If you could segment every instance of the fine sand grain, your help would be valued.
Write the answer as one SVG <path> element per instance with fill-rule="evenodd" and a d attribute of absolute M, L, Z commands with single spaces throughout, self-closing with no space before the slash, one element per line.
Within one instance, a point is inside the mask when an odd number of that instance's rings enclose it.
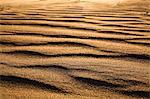
<path fill-rule="evenodd" d="M 0 0 L 0 99 L 146 99 L 150 98 L 150 74 L 149 69 L 150 51 L 150 0 L 83 0 Z"/>

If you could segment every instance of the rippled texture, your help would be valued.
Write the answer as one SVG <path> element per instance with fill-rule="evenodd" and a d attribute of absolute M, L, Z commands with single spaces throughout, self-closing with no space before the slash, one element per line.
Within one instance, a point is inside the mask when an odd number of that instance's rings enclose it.
<path fill-rule="evenodd" d="M 144 0 L 139 3 L 121 4 L 117 4 L 117 6 L 108 7 L 108 5 L 97 3 L 74 1 L 52 2 L 45 0 L 35 0 L 28 2 L 29 0 L 23 3 L 19 1 L 15 3 L 13 1 L 7 2 L 2 0 L 0 4 L 0 70 L 1 96 L 8 99 L 17 98 L 50 98 L 58 99 L 56 98 L 83 99 L 104 99 L 108 98 L 115 99 L 150 98 L 149 79 L 150 41 L 150 19 L 149 8 L 150 0 Z"/>

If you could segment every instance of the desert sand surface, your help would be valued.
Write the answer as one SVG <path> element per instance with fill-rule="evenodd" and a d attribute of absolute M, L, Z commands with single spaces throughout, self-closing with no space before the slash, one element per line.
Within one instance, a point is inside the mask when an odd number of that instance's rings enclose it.
<path fill-rule="evenodd" d="M 150 99 L 150 94 L 150 51 L 150 0 L 0 0 L 0 99 Z"/>

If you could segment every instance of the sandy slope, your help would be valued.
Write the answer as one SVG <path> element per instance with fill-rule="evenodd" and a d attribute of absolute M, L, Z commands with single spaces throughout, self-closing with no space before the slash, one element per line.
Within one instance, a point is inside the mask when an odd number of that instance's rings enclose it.
<path fill-rule="evenodd" d="M 150 27 L 149 8 L 150 0 L 139 0 L 125 1 L 118 3 L 118 0 L 115 5 L 95 1 L 91 2 L 83 0 L 79 2 L 72 0 L 66 0 L 62 2 L 59 0 L 26 0 L 24 3 L 23 0 L 1 0 L 0 3 L 0 94 L 0 98 L 5 99 L 11 99 L 15 98 L 24 99 L 24 98 L 31 99 L 58 99 L 56 98 L 65 99 L 133 99 L 145 99 L 150 98 L 150 88 L 149 90 L 150 82 L 149 62 L 150 54 Z"/>

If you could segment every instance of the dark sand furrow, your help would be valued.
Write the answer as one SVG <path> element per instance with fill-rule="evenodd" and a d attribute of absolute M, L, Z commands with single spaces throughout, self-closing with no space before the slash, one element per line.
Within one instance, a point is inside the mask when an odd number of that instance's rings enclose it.
<path fill-rule="evenodd" d="M 77 71 L 88 72 L 91 73 L 89 72 L 96 73 L 100 73 L 101 74 L 106 72 L 101 72 L 88 69 L 80 68 L 76 67 L 78 68 L 73 68 L 63 65 L 29 65 L 27 66 L 12 66 L 10 67 L 21 68 L 25 68 L 38 69 L 55 69 L 62 70 L 66 72 L 67 71 L 68 72 L 73 71 Z M 9 64 L 2 63 L 1 64 L 7 65 Z"/>
<path fill-rule="evenodd" d="M 16 15 L 15 13 L 2 13 L 4 14 L 0 14 L 1 15 L 5 15 L 3 16 L 7 15 L 11 15 L 9 16 Z"/>
<path fill-rule="evenodd" d="M 13 66 L 9 64 L 1 62 L 0 64 L 5 65 L 11 67 L 20 68 L 21 69 L 25 68 L 36 69 L 57 69 L 62 71 L 62 70 L 66 72 L 67 70 L 67 72 L 76 71 L 88 72 L 91 73 L 91 72 L 94 73 L 104 74 L 105 73 L 111 73 L 109 72 L 101 72 L 94 70 L 87 69 L 85 68 L 71 67 L 64 65 L 57 65 L 53 64 L 55 65 L 51 64 L 39 65 L 27 65 L 17 66 Z"/>
<path fill-rule="evenodd" d="M 127 31 L 140 32 L 144 32 L 145 34 L 145 32 L 149 33 L 150 31 L 149 29 L 119 29 L 117 30 Z"/>
<path fill-rule="evenodd" d="M 142 26 L 140 25 L 145 26 L 149 26 L 150 24 L 147 22 L 148 23 L 144 22 L 127 22 L 124 24 L 129 25 L 137 25 Z"/>
<path fill-rule="evenodd" d="M 43 82 L 41 82 L 34 80 L 26 78 L 25 78 L 14 76 L 0 75 L 0 79 L 1 77 L 0 81 L 8 82 L 9 83 L 22 84 L 24 86 L 25 85 L 29 85 L 45 90 L 55 92 L 63 93 L 67 93 L 65 90 L 58 88 L 55 86 L 48 84 L 47 84 Z"/>
<path fill-rule="evenodd" d="M 125 88 L 126 86 L 118 84 L 115 84 L 104 81 L 102 81 L 94 79 L 81 77 L 77 77 L 71 76 L 78 81 L 83 82 L 81 83 L 86 83 L 90 85 L 103 88 L 110 89 L 121 88 Z"/>
<path fill-rule="evenodd" d="M 148 91 L 141 91 L 129 90 L 130 91 L 124 90 L 118 90 L 120 91 L 116 90 L 116 92 L 118 92 L 122 94 L 135 97 L 139 98 L 143 98 L 148 99 L 150 98 L 150 92 Z"/>
<path fill-rule="evenodd" d="M 72 29 L 77 29 L 84 30 L 97 31 L 95 27 L 95 29 L 92 28 L 80 27 L 80 25 L 78 26 L 69 26 L 65 25 L 67 26 L 63 25 L 51 24 L 42 23 L 44 24 L 40 23 L 41 24 L 33 23 L 0 23 L 0 25 L 6 25 L 4 26 L 14 25 L 27 26 L 40 26 L 53 27 L 60 27 Z"/>
<path fill-rule="evenodd" d="M 134 26 L 129 26 L 118 24 L 104 24 L 99 26 L 103 26 L 116 27 L 120 27 L 123 28 L 121 27 L 132 28 L 139 28 Z"/>
<path fill-rule="evenodd" d="M 128 41 L 124 41 L 130 44 L 134 44 L 139 45 L 146 46 L 150 47 L 150 43 L 142 42 L 136 42 Z"/>
<path fill-rule="evenodd" d="M 20 20 L 32 20 L 32 21 L 36 20 L 43 21 L 41 20 L 46 20 L 48 19 L 40 18 L 28 18 L 22 17 L 16 18 L 10 17 L 12 18 L 7 18 L 1 17 L 1 20 L 17 20 L 15 21 Z"/>
<path fill-rule="evenodd" d="M 146 37 L 148 38 L 138 38 L 126 39 L 127 40 L 140 40 L 138 41 L 143 40 L 150 40 L 150 37 Z"/>
<path fill-rule="evenodd" d="M 83 20 L 79 19 L 81 20 L 73 19 L 66 19 L 68 18 L 64 19 L 57 19 L 53 20 L 55 19 L 51 19 L 37 18 L 25 18 L 27 19 L 23 18 L 1 18 L 1 20 L 22 20 L 20 21 L 25 20 L 23 21 L 27 20 L 31 20 L 31 21 L 35 20 L 42 21 L 50 21 L 63 22 L 79 22 L 93 24 L 100 24 L 100 23 L 92 21 L 93 22 Z"/>
<path fill-rule="evenodd" d="M 120 17 L 120 15 L 116 16 L 118 15 L 110 15 L 106 16 L 98 15 L 83 15 L 86 16 L 86 19 L 90 19 L 102 21 L 109 22 L 119 22 L 117 23 L 122 22 L 144 22 L 144 20 L 139 18 L 131 18 L 133 17 L 129 18 L 123 18 L 128 16 L 124 16 Z M 102 12 L 102 14 L 103 14 L 103 13 Z M 130 16 L 129 15 L 129 17 L 130 17 Z"/>
<path fill-rule="evenodd" d="M 95 87 L 107 89 L 111 91 L 113 91 L 121 94 L 130 95 L 128 96 L 142 97 L 149 98 L 150 96 L 149 92 L 150 94 L 150 92 L 146 91 L 142 91 L 128 90 L 120 90 L 120 88 L 126 88 L 127 86 L 126 85 L 116 84 L 111 83 L 104 81 L 94 79 L 82 77 L 78 77 L 72 76 L 74 78 L 78 81 L 82 83 L 85 83 L 93 87 Z"/>
<path fill-rule="evenodd" d="M 57 69 L 67 71 L 72 70 L 72 68 L 68 68 L 64 66 L 60 65 L 31 65 L 27 66 L 19 66 L 21 67 L 16 66 L 12 66 L 10 67 L 21 68 L 25 68 L 38 69 Z"/>
<path fill-rule="evenodd" d="M 137 16 L 129 16 L 117 15 L 96 15 L 97 17 L 108 18 L 117 18 L 130 19 L 139 19 L 139 17 Z M 93 16 L 91 15 L 83 15 L 86 16 Z M 111 11 L 110 13 L 112 13 Z M 107 11 L 106 10 L 106 12 L 107 12 Z"/>
<path fill-rule="evenodd" d="M 23 14 L 26 15 L 37 16 L 41 15 L 43 14 L 37 13 L 26 13 L 28 14 Z"/>
<path fill-rule="evenodd" d="M 73 53 L 73 51 L 70 55 L 69 53 L 67 54 L 53 54 L 55 55 L 51 54 L 53 55 L 49 54 L 45 54 L 38 52 L 22 50 L 17 50 L 17 51 L 3 52 L 0 53 L 11 54 L 15 54 L 26 55 L 30 55 L 31 57 L 31 55 L 35 56 L 39 57 L 37 56 L 42 57 L 87 57 L 102 58 L 110 58 L 108 57 L 112 58 L 115 57 L 113 58 L 118 57 L 122 57 L 125 55 L 101 55 L 89 53 Z"/>
<path fill-rule="evenodd" d="M 121 82 L 128 83 L 129 86 L 136 85 L 150 85 L 144 82 L 135 80 L 131 80 L 119 78 L 113 78 L 115 79 L 110 79 L 112 80 Z"/>
<path fill-rule="evenodd" d="M 116 22 L 120 22 L 124 21 L 125 22 L 129 21 L 130 23 L 130 21 L 133 22 L 143 22 L 143 20 L 116 20 L 118 19 L 112 20 L 114 19 L 111 20 L 107 19 L 109 20 L 104 19 L 106 20 L 102 19 L 101 21 L 105 21 Z"/>
<path fill-rule="evenodd" d="M 45 37 L 58 38 L 69 38 L 82 39 L 96 40 L 103 40 L 115 42 L 120 42 L 125 43 L 125 40 L 129 40 L 127 38 L 123 39 L 124 38 L 114 38 L 108 37 L 110 38 L 105 37 L 107 38 L 103 37 L 98 37 L 84 36 L 80 36 L 66 35 L 48 35 L 50 34 L 47 35 L 35 33 L 15 33 L 17 32 L 10 34 L 11 33 L 7 34 L 0 34 L 1 35 L 10 35 L 8 36 L 13 35 L 11 36 L 15 35 L 15 36 L 19 35 L 24 36 L 22 35 L 31 36 L 36 36 Z"/>
<path fill-rule="evenodd" d="M 37 45 L 35 46 L 48 45 L 46 46 L 55 45 L 64 45 L 73 46 L 71 45 L 77 46 L 86 47 L 93 48 L 97 48 L 97 47 L 87 44 L 76 42 L 69 42 L 71 41 L 63 42 L 48 42 L 34 43 L 23 43 L 25 44 L 21 43 L 18 43 L 6 41 L 0 41 L 1 46 L 2 45 L 6 45 L 19 46 L 32 46 Z"/>
<path fill-rule="evenodd" d="M 135 34 L 137 33 L 133 34 L 126 31 L 122 31 L 110 30 L 98 30 L 100 34 L 101 33 L 107 33 L 114 34 L 125 35 L 138 36 L 145 36 L 141 34 Z"/>
<path fill-rule="evenodd" d="M 83 18 L 85 14 L 89 14 L 96 15 L 100 13 L 90 12 L 86 13 L 88 12 L 84 12 L 80 11 L 82 12 L 75 11 L 65 10 L 64 12 L 58 11 L 54 12 L 56 11 L 50 11 L 50 13 L 55 14 L 71 14 L 78 15 L 82 15 Z M 76 17 L 76 16 L 75 15 L 75 17 Z"/>
<path fill-rule="evenodd" d="M 101 55 L 89 53 L 81 53 L 73 54 L 75 53 L 67 54 L 57 54 L 53 55 L 43 54 L 38 52 L 22 50 L 19 50 L 15 51 L 7 52 L 3 52 L 1 53 L 12 54 L 20 54 L 27 55 L 31 55 L 39 57 L 86 57 L 101 58 L 125 58 L 140 59 L 149 60 L 150 58 L 150 56 L 148 55 L 133 54 L 121 55 Z"/>
<path fill-rule="evenodd" d="M 86 18 L 83 16 L 62 16 L 62 18 Z"/>

